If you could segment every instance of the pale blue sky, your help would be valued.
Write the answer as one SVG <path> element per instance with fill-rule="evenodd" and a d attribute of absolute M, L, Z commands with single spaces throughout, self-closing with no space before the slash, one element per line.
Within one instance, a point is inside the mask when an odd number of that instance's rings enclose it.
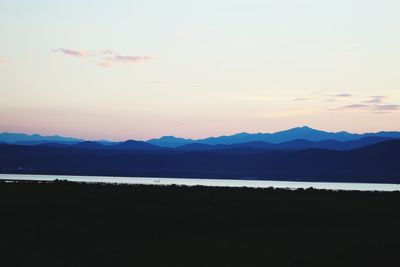
<path fill-rule="evenodd" d="M 241 132 L 268 132 L 306 124 L 318 128 L 335 131 L 344 130 L 359 132 L 383 130 L 400 130 L 400 1 L 318 0 L 174 1 L 112 1 L 0 0 L 0 94 L 0 131 L 67 135 L 87 138 L 142 139 L 171 134 L 186 137 L 200 137 Z"/>

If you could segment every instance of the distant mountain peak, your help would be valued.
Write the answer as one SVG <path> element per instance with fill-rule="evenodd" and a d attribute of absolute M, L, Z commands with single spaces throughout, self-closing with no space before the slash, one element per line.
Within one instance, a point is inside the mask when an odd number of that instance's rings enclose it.
<path fill-rule="evenodd" d="M 69 137 L 65 137 L 57 135 L 45 136 L 38 134 L 13 133 L 7 132 L 4 132 L 0 133 L 0 142 L 12 143 L 19 142 L 80 142 L 85 141 L 82 139 L 75 138 Z"/>
<path fill-rule="evenodd" d="M 294 130 L 309 131 L 318 132 L 322 132 L 319 130 L 315 129 L 308 126 L 300 126 L 302 127 L 297 127 L 287 130 L 289 131 Z"/>
<path fill-rule="evenodd" d="M 176 147 L 186 145 L 194 142 L 194 140 L 177 137 L 169 135 L 170 136 L 163 136 L 157 139 L 151 139 L 147 141 L 146 142 L 153 145 L 164 147 Z"/>

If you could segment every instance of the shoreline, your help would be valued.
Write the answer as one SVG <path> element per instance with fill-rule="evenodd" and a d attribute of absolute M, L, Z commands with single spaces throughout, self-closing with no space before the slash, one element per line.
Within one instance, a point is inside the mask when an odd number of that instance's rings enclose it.
<path fill-rule="evenodd" d="M 13 180 L 18 181 L 22 180 L 31 181 L 46 181 L 63 180 L 73 182 L 95 183 L 118 184 L 131 184 L 154 185 L 167 185 L 198 186 L 221 187 L 237 187 L 260 188 L 278 188 L 294 190 L 312 188 L 322 190 L 345 191 L 383 191 L 387 192 L 400 191 L 400 184 L 394 184 L 373 183 L 329 182 L 316 182 L 296 181 L 262 180 L 229 179 L 189 178 L 148 177 L 125 177 L 103 176 L 56 175 L 26 174 L 0 174 L 0 180 Z"/>

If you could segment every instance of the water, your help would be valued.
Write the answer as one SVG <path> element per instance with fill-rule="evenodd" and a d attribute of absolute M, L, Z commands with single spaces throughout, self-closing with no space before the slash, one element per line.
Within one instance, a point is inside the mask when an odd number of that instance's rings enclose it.
<path fill-rule="evenodd" d="M 177 185 L 194 186 L 199 185 L 203 186 L 236 187 L 266 188 L 271 187 L 275 188 L 296 189 L 302 188 L 305 189 L 311 187 L 317 189 L 340 190 L 373 191 L 400 191 L 400 185 L 398 184 L 355 183 L 341 183 L 319 182 L 304 182 L 252 180 L 216 179 L 203 179 L 181 178 L 165 178 L 157 177 L 153 178 L 147 177 L 117 177 L 95 176 L 75 176 L 53 175 L 36 175 L 14 174 L 0 174 L 0 180 L 20 180 L 43 181 L 65 180 L 74 182 L 97 183 L 135 184 L 169 185 Z"/>

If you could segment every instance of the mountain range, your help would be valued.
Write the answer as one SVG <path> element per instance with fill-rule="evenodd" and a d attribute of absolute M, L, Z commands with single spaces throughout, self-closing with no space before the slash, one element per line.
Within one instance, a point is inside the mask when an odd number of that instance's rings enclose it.
<path fill-rule="evenodd" d="M 213 137 L 195 140 L 168 136 L 146 141 L 130 140 L 119 142 L 113 142 L 105 140 L 94 141 L 58 136 L 46 136 L 6 133 L 0 134 L 0 173 L 21 173 L 44 174 L 131 176 L 205 178 L 269 179 L 280 180 L 313 181 L 400 183 L 400 132 L 385 132 L 358 134 L 343 132 L 327 132 L 305 127 L 298 127 L 289 130 L 273 133 L 241 133 L 229 136 Z"/>
<path fill-rule="evenodd" d="M 151 139 L 146 142 L 163 147 L 176 147 L 193 143 L 197 143 L 213 145 L 218 145 L 223 144 L 228 145 L 233 144 L 255 142 L 266 142 L 276 144 L 291 141 L 298 139 L 302 139 L 310 141 L 324 141 L 328 140 L 347 141 L 355 140 L 367 137 L 400 138 L 400 132 L 390 131 L 385 131 L 374 133 L 365 133 L 361 134 L 351 133 L 345 131 L 337 132 L 329 132 L 313 129 L 307 126 L 299 127 L 273 133 L 240 133 L 228 136 L 210 137 L 207 138 L 194 140 L 190 139 L 177 138 L 172 136 L 165 136 L 158 139 Z"/>
<path fill-rule="evenodd" d="M 156 139 L 151 139 L 146 141 L 130 140 L 120 142 L 116 142 L 104 140 L 98 141 L 89 141 L 76 138 L 64 137 L 56 135 L 52 136 L 43 136 L 36 134 L 32 135 L 11 133 L 0 133 L 0 143 L 5 143 L 23 145 L 59 146 L 74 146 L 78 148 L 93 149 L 146 150 L 161 150 L 166 149 L 189 150 L 210 150 L 233 149 L 258 149 L 281 150 L 297 150 L 301 149 L 314 148 L 338 150 L 350 150 L 392 139 L 396 139 L 400 138 L 400 132 L 384 132 L 357 134 L 345 132 L 328 132 L 314 129 L 304 126 L 274 133 L 242 133 L 226 136 L 212 137 L 201 139 L 188 139 L 171 136 L 166 136 Z"/>
<path fill-rule="evenodd" d="M 33 144 L 50 143 L 52 142 L 57 143 L 64 143 L 68 144 L 80 142 L 85 141 L 82 139 L 67 137 L 65 137 L 57 135 L 48 136 L 44 136 L 37 134 L 32 134 L 32 135 L 21 133 L 14 133 L 2 132 L 4 133 L 0 133 L 0 142 L 7 143 L 22 144 L 29 145 Z"/>
<path fill-rule="evenodd" d="M 275 144 L 266 142 L 256 141 L 252 142 L 227 145 L 223 144 L 213 145 L 198 143 L 192 143 L 178 147 L 162 147 L 141 141 L 129 140 L 124 142 L 104 144 L 98 143 L 99 142 L 87 141 L 71 144 L 61 143 L 63 144 L 55 143 L 45 143 L 37 144 L 36 146 L 59 147 L 71 147 L 85 149 L 95 149 L 118 150 L 178 150 L 191 151 L 224 150 L 297 150 L 314 148 L 315 149 L 326 149 L 342 151 L 350 150 L 381 142 L 384 141 L 393 139 L 394 138 L 378 137 L 366 137 L 356 140 L 341 142 L 343 141 L 331 140 L 321 141 L 315 142 L 302 139 L 298 139 L 291 141 Z"/>

